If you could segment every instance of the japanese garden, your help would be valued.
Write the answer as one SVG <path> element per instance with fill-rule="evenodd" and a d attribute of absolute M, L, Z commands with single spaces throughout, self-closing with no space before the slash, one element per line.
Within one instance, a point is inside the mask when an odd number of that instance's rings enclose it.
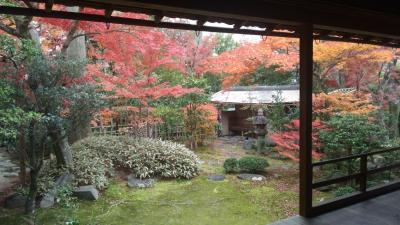
<path fill-rule="evenodd" d="M 52 18 L 0 14 L 0 225 L 62 225 L 195 224 L 267 224 L 298 214 L 299 203 L 300 123 L 300 53 L 299 40 L 295 38 L 221 33 Z M 312 132 L 312 161 L 317 162 L 356 155 L 361 156 L 346 158 L 336 164 L 321 164 L 313 167 L 313 178 L 317 181 L 312 192 L 315 204 L 357 193 L 362 181 L 341 178 L 364 173 L 363 168 L 377 171 L 365 180 L 365 189 L 397 180 L 400 174 L 396 166 L 382 172 L 378 168 L 398 162 L 400 153 L 395 150 L 372 155 L 366 154 L 383 149 L 396 149 L 400 144 L 400 51 L 396 48 L 365 44 L 319 40 L 313 43 Z M 110 15 L 133 19 L 191 23 L 190 19 L 152 16 L 140 13 L 112 11 Z M 27 1 L 0 0 L 0 5 L 44 9 L 48 4 Z M 70 7 L 55 4 L 52 9 L 101 15 L 105 11 L 86 7 Z M 328 179 L 339 182 L 323 182 Z"/>

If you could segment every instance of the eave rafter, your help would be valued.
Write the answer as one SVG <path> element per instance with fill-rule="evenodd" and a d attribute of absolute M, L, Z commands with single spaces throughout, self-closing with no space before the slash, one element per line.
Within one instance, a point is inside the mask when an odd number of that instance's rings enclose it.
<path fill-rule="evenodd" d="M 96 22 L 113 23 L 117 23 L 131 25 L 178 29 L 213 32 L 232 33 L 267 36 L 290 37 L 299 37 L 296 25 L 269 22 L 225 17 L 209 16 L 184 12 L 180 13 L 166 10 L 161 10 L 120 5 L 100 1 L 62 0 L 34 0 L 33 2 L 44 3 L 43 9 L 24 8 L 0 6 L 0 14 L 30 15 L 30 16 L 58 18 L 63 19 L 84 20 Z M 379 45 L 397 48 L 400 47 L 400 38 L 385 38 L 378 36 L 339 31 L 328 29 L 314 28 L 314 39 L 319 40 L 338 41 L 359 43 Z M 105 14 L 101 15 L 60 11 L 54 10 L 53 5 L 58 4 L 69 6 L 78 6 L 103 10 Z M 140 13 L 150 15 L 152 19 L 137 19 L 127 18 L 116 15 L 112 16 L 114 11 Z M 206 24 L 207 22 L 212 23 L 224 23 L 230 25 L 230 27 L 219 27 Z M 163 18 L 179 18 L 182 20 L 168 20 L 164 21 Z M 197 21 L 194 23 L 185 23 L 185 19 Z"/>

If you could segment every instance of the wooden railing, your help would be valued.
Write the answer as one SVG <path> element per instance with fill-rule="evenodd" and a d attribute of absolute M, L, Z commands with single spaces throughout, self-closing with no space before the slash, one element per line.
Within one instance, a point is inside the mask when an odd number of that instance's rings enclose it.
<path fill-rule="evenodd" d="M 396 152 L 400 152 L 400 147 L 395 147 L 371 152 L 353 155 L 339 158 L 316 162 L 312 164 L 312 168 L 349 161 L 359 160 L 359 170 L 355 173 L 316 182 L 313 181 L 312 188 L 314 189 L 351 181 L 357 181 L 359 185 L 359 190 L 353 193 L 314 205 L 312 210 L 316 214 L 318 214 L 336 209 L 377 196 L 400 188 L 400 181 L 394 181 L 386 184 L 373 187 L 367 187 L 368 176 L 396 168 L 400 168 L 400 161 L 387 165 L 375 168 L 368 169 L 368 159 L 376 155 Z"/>

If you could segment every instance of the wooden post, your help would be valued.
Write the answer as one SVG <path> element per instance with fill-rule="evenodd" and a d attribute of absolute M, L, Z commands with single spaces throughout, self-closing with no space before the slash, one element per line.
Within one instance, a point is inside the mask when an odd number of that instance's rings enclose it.
<path fill-rule="evenodd" d="M 300 26 L 300 215 L 306 217 L 312 216 L 312 180 L 313 176 L 312 169 L 312 108 L 313 66 L 313 25 L 309 23 Z"/>
<path fill-rule="evenodd" d="M 364 193 L 365 191 L 366 193 L 367 185 L 367 174 L 368 170 L 367 165 L 368 164 L 367 155 L 363 155 L 361 158 L 360 163 L 360 171 L 361 175 L 360 184 L 360 191 Z"/>

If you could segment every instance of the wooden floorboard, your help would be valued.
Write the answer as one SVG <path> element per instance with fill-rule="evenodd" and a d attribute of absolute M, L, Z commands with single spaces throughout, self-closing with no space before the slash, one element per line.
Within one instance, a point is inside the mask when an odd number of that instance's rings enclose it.
<path fill-rule="evenodd" d="M 298 216 L 296 216 L 270 224 L 271 225 L 400 225 L 400 191 L 396 191 L 391 193 L 387 194 L 344 208 L 334 211 L 309 219 Z"/>

